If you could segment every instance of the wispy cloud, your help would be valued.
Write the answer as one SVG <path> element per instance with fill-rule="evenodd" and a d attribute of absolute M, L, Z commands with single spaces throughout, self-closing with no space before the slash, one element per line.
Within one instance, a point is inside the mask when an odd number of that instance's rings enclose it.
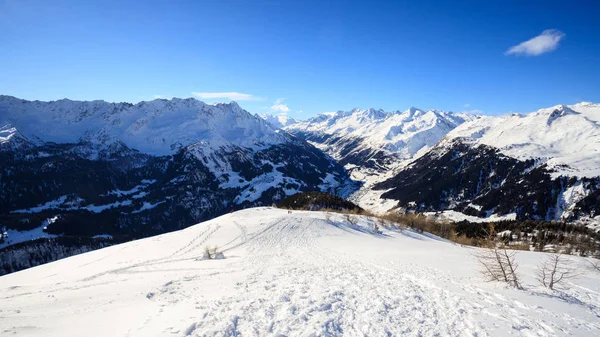
<path fill-rule="evenodd" d="M 226 99 L 236 101 L 254 101 L 262 99 L 253 95 L 236 92 L 192 92 L 192 95 L 197 97 L 201 99 L 211 100 L 222 99 Z"/>
<path fill-rule="evenodd" d="M 279 98 L 273 102 L 273 104 L 270 108 L 271 113 L 287 114 L 290 110 L 288 106 L 287 105 L 283 103 L 285 99 L 286 98 Z"/>
<path fill-rule="evenodd" d="M 466 108 L 468 108 L 472 105 L 467 103 L 466 105 L 465 103 L 463 107 Z"/>
<path fill-rule="evenodd" d="M 153 95 L 152 98 L 155 99 L 161 99 L 165 97 L 162 95 Z"/>
<path fill-rule="evenodd" d="M 558 46 L 559 42 L 566 36 L 563 32 L 554 29 L 550 29 L 542 32 L 541 34 L 508 49 L 505 53 L 505 55 L 519 55 L 536 56 L 555 50 Z"/>

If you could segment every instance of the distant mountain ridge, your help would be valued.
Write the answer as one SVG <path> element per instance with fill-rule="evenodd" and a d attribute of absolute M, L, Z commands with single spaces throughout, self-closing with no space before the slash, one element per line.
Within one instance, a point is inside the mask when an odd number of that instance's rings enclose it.
<path fill-rule="evenodd" d="M 432 147 L 451 130 L 464 122 L 477 118 L 478 116 L 460 113 L 452 113 L 435 110 L 425 111 L 412 107 L 405 111 L 386 112 L 382 110 L 372 109 L 361 110 L 357 108 L 350 111 L 342 111 L 321 114 L 313 118 L 288 126 L 285 130 L 300 137 L 307 139 L 325 150 L 344 165 L 349 164 L 385 169 L 390 157 L 400 160 L 410 159 Z"/>
<path fill-rule="evenodd" d="M 160 99 L 135 104 L 127 103 L 109 103 L 102 101 L 73 101 L 66 99 L 51 102 L 27 101 L 8 96 L 0 96 L 1 126 L 0 132 L 5 138 L 17 133 L 33 142 L 75 143 L 86 142 L 100 146 L 107 146 L 119 141 L 129 147 L 154 156 L 172 154 L 177 150 L 200 141 L 210 140 L 213 146 L 234 145 L 249 148 L 256 148 L 290 141 L 287 135 L 279 132 L 271 125 L 244 110 L 235 102 L 210 105 L 192 98 L 184 99 L 174 98 L 170 100 Z"/>
<path fill-rule="evenodd" d="M 505 155 L 518 159 L 536 159 L 540 165 L 545 165 L 557 175 L 592 177 L 600 176 L 600 104 L 580 103 L 573 105 L 559 105 L 527 114 L 513 114 L 495 117 L 487 116 L 464 124 L 448 133 L 445 139 L 451 141 L 458 138 L 475 146 L 482 144 L 498 148 Z"/>
<path fill-rule="evenodd" d="M 375 185 L 372 189 L 384 192 L 380 197 L 395 200 L 399 207 L 421 211 L 457 210 L 471 215 L 484 216 L 513 214 L 517 219 L 578 220 L 589 223 L 596 228 L 600 222 L 600 121 L 600 104 L 580 103 L 573 105 L 560 105 L 527 114 L 514 114 L 496 117 L 486 116 L 462 124 L 451 131 L 432 149 L 389 178 Z"/>
<path fill-rule="evenodd" d="M 259 116 L 275 127 L 280 129 L 300 122 L 300 121 L 291 117 L 286 114 L 275 114 L 277 115 L 269 114 L 259 114 Z"/>
<path fill-rule="evenodd" d="M 239 208 L 273 203 L 299 191 L 323 191 L 345 195 L 354 188 L 345 170 L 331 158 L 312 146 L 239 107 L 236 103 L 210 105 L 194 99 L 162 99 L 134 104 L 62 100 L 51 102 L 27 101 L 8 96 L 0 97 L 0 224 L 10 229 L 36 230 L 46 223 L 45 233 L 90 236 L 105 234 L 114 236 L 141 237 L 181 228 Z"/>
<path fill-rule="evenodd" d="M 372 189 L 373 185 L 390 177 L 397 171 L 432 148 L 450 131 L 465 122 L 479 118 L 477 115 L 430 110 L 426 111 L 412 107 L 404 111 L 386 112 L 380 109 L 357 109 L 326 113 L 285 128 L 285 130 L 299 137 L 307 140 L 336 159 L 350 171 L 352 178 L 363 182 L 363 186 L 351 196 L 350 200 L 367 209 L 383 212 L 391 208 L 395 203 L 381 198 L 381 192 Z"/>

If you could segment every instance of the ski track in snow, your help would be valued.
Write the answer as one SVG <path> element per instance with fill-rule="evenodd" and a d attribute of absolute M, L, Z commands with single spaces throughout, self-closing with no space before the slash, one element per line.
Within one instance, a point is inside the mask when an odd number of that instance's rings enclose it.
<path fill-rule="evenodd" d="M 372 231 L 373 219 L 362 217 L 357 225 L 348 224 L 341 215 L 332 214 L 328 221 L 323 213 L 276 210 L 265 208 L 255 208 L 226 215 L 181 231 L 107 248 L 5 276 L 0 278 L 0 335 L 41 336 L 397 336 L 591 336 L 600 334 L 600 291 L 598 276 L 590 275 L 563 292 L 547 292 L 529 285 L 524 292 L 494 284 L 481 282 L 474 263 L 471 248 L 464 248 L 427 234 L 385 229 L 380 233 Z M 206 245 L 218 245 L 226 258 L 222 260 L 200 260 Z M 525 273 L 529 274 L 541 255 L 537 253 L 523 253 L 519 255 Z"/>

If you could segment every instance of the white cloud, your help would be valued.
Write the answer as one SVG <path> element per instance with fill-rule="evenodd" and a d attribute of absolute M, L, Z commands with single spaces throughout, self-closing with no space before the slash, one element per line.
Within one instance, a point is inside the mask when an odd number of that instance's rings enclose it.
<path fill-rule="evenodd" d="M 253 101 L 260 100 L 260 98 L 250 94 L 241 93 L 237 92 L 192 92 L 192 95 L 202 99 L 212 100 L 225 99 L 236 101 Z"/>
<path fill-rule="evenodd" d="M 464 104 L 463 108 L 464 106 L 464 108 L 468 108 L 472 105 L 470 104 Z"/>
<path fill-rule="evenodd" d="M 155 99 L 161 99 L 165 97 L 162 95 L 153 95 L 152 98 Z"/>
<path fill-rule="evenodd" d="M 513 54 L 520 55 L 537 56 L 554 50 L 557 48 L 560 41 L 566 35 L 562 32 L 554 29 L 550 29 L 544 31 L 539 35 L 521 43 L 510 48 L 505 53 L 505 55 L 511 55 Z"/>
<path fill-rule="evenodd" d="M 289 107 L 285 104 L 283 104 L 283 101 L 286 99 L 284 98 L 279 98 L 275 100 L 273 104 L 270 108 L 270 111 L 273 113 L 286 114 L 290 111 Z"/>

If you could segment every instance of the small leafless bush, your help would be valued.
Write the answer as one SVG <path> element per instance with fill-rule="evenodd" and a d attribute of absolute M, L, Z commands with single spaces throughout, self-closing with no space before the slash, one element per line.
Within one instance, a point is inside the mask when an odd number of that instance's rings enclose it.
<path fill-rule="evenodd" d="M 522 289 L 520 282 L 520 278 L 517 272 L 518 268 L 518 264 L 516 261 L 517 252 L 498 248 L 497 238 L 493 226 L 491 226 L 489 231 L 487 247 L 480 249 L 475 255 L 479 263 L 482 268 L 481 272 L 488 281 L 497 281 L 504 282 L 518 289 Z"/>
<path fill-rule="evenodd" d="M 465 234 L 463 234 L 459 236 L 454 236 L 452 239 L 451 237 L 452 241 L 453 241 L 461 245 L 468 246 L 474 246 L 474 239 L 472 238 L 467 237 Z"/>
<path fill-rule="evenodd" d="M 225 258 L 223 253 L 219 251 L 217 246 L 209 247 L 211 246 L 206 246 L 204 249 L 203 259 L 221 259 Z"/>
<path fill-rule="evenodd" d="M 389 227 L 389 225 L 386 221 L 386 220 L 382 218 L 378 218 L 376 219 L 377 223 L 376 226 L 386 228 L 384 227 Z"/>
<path fill-rule="evenodd" d="M 380 229 L 380 227 L 377 222 L 373 222 L 373 226 L 375 234 L 376 233 L 382 233 Z"/>
<path fill-rule="evenodd" d="M 344 216 L 346 221 L 352 226 L 356 226 L 358 223 L 358 219 L 355 215 L 347 213 L 345 213 Z"/>
<path fill-rule="evenodd" d="M 600 272 L 600 261 L 590 261 L 589 264 L 590 264 L 590 268 L 595 271 Z"/>
<path fill-rule="evenodd" d="M 544 286 L 552 290 L 556 287 L 563 287 L 565 281 L 572 279 L 578 276 L 574 268 L 569 266 L 566 257 L 560 254 L 548 254 L 542 261 L 538 269 L 536 277 L 539 282 Z"/>

